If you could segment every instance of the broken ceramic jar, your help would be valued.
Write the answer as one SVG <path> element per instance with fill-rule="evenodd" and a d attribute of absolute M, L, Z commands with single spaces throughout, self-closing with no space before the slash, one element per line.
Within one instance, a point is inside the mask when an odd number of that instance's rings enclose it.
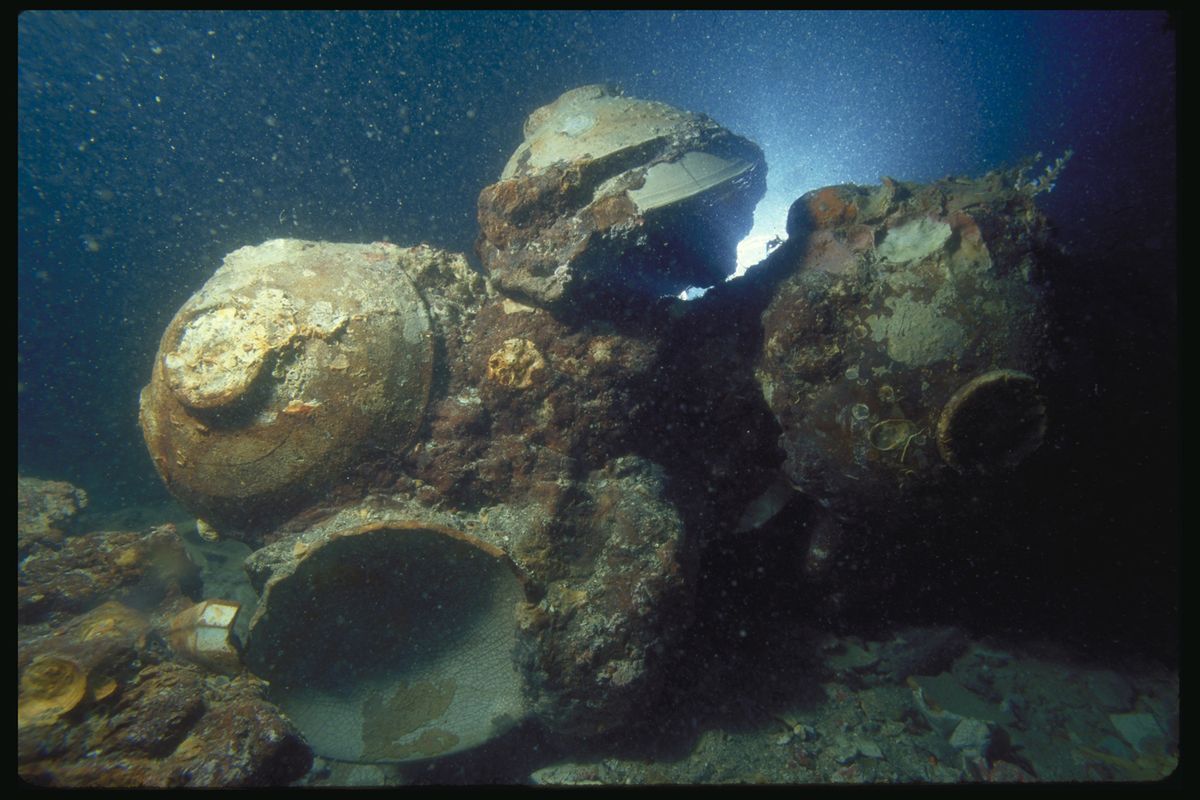
<path fill-rule="evenodd" d="M 628 718 L 662 678 L 654 663 L 683 593 L 678 558 L 683 528 L 670 506 L 654 497 L 664 488 L 650 466 L 633 459 L 623 459 L 568 490 L 579 505 L 557 519 L 548 519 L 543 505 L 530 497 L 480 510 L 477 514 L 433 509 L 401 496 L 367 498 L 302 531 L 282 537 L 251 555 L 245 566 L 260 597 L 246 648 L 246 666 L 270 682 L 269 698 L 285 710 L 320 756 L 360 762 L 400 762 L 444 756 L 488 742 L 529 718 L 557 732 L 593 732 Z M 558 546 L 546 538 L 548 526 L 561 530 Z"/>
<path fill-rule="evenodd" d="M 255 673 L 271 682 L 270 699 L 286 711 L 318 754 L 328 758 L 365 762 L 396 762 L 444 755 L 474 747 L 505 731 L 528 714 L 515 659 L 517 604 L 526 601 L 526 579 L 502 550 L 474 536 L 431 523 L 393 520 L 342 527 L 341 521 L 311 529 L 299 537 L 267 547 L 252 555 L 248 568 L 261 587 L 261 600 L 252 623 L 246 662 Z"/>
<path fill-rule="evenodd" d="M 525 138 L 503 169 L 500 181 L 482 190 L 479 200 L 480 237 L 476 246 L 481 260 L 502 292 L 546 308 L 599 307 L 598 301 L 623 296 L 676 294 L 689 286 L 711 286 L 729 276 L 736 267 L 736 246 L 752 227 L 754 206 L 765 192 L 766 167 L 761 150 L 751 142 L 729 132 L 706 117 L 659 103 L 627 97 L 601 84 L 572 89 L 530 115 L 524 126 Z"/>

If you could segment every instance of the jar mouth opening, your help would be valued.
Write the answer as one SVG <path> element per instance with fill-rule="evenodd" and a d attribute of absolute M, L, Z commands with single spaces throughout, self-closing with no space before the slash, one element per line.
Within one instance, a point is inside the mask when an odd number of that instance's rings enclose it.
<path fill-rule="evenodd" d="M 940 454 L 947 464 L 962 472 L 985 472 L 1016 467 L 1041 446 L 1047 430 L 1047 417 L 1044 399 L 1039 395 L 1037 381 L 1032 375 L 1017 370 L 1001 369 L 987 372 L 972 379 L 956 390 L 943 409 L 937 425 L 937 442 Z"/>
<path fill-rule="evenodd" d="M 269 698 L 287 712 L 320 756 L 364 762 L 402 762 L 449 754 L 473 747 L 499 734 L 526 715 L 521 674 L 516 661 L 517 607 L 527 596 L 521 574 L 503 552 L 467 534 L 434 526 L 375 524 L 336 533 L 303 552 L 292 573 L 270 580 L 251 632 L 247 658 L 252 670 L 270 682 Z"/>

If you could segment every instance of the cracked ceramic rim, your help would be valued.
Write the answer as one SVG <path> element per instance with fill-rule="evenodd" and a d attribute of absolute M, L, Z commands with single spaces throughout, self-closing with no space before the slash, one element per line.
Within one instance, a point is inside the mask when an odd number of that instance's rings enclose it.
<path fill-rule="evenodd" d="M 421 522 L 387 521 L 337 531 L 307 544 L 302 538 L 292 543 L 293 564 L 268 580 L 251 629 L 245 660 L 253 671 L 271 682 L 270 699 L 285 710 L 320 756 L 343 760 L 388 763 L 437 757 L 475 747 L 506 731 L 527 714 L 522 675 L 515 657 L 518 631 L 517 606 L 528 599 L 526 578 L 503 551 L 466 533 Z"/>

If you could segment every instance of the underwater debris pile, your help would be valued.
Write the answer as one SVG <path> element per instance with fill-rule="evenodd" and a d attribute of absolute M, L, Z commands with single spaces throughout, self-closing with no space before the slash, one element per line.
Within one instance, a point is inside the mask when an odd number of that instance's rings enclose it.
<path fill-rule="evenodd" d="M 149 783 L 169 781 L 221 737 L 196 740 L 192 724 L 225 714 L 231 732 L 245 729 L 240 712 L 268 717 L 282 747 L 259 763 L 203 773 L 217 785 L 289 776 L 309 752 L 340 761 L 395 763 L 444 756 L 483 744 L 528 721 L 561 736 L 602 734 L 634 721 L 657 698 L 668 660 L 703 588 L 696 569 L 702 547 L 722 540 L 753 548 L 755 531 L 802 492 L 817 501 L 795 534 L 799 574 L 853 592 L 856 575 L 831 568 L 852 529 L 898 530 L 903 520 L 950 507 L 974 487 L 1019 466 L 1042 444 L 1048 412 L 1037 385 L 1051 347 L 1040 274 L 1053 249 L 1030 194 L 998 174 L 921 186 L 885 179 L 879 187 L 832 186 L 800 197 L 788 215 L 789 239 L 748 275 L 685 304 L 663 294 L 726 277 L 766 178 L 760 150 L 705 118 L 592 86 L 573 90 L 529 116 L 523 141 L 498 181 L 479 195 L 481 275 L 461 255 L 431 248 L 277 240 L 235 251 L 168 325 L 141 401 L 141 423 L 151 455 L 169 490 L 198 518 L 205 542 L 239 540 L 256 549 L 244 564 L 260 599 L 243 649 L 232 637 L 237 602 L 219 603 L 220 622 L 202 626 L 205 609 L 177 583 L 156 595 L 158 625 L 171 643 L 125 685 L 157 686 L 184 705 L 158 710 L 144 689 L 121 694 L 123 730 L 173 719 L 174 750 L 143 769 Z M 31 672 L 28 717 L 64 725 L 80 701 L 72 666 Z M 120 595 L 123 577 L 63 606 L 54 623 Z M 29 768 L 64 784 L 91 772 L 55 772 L 45 765 Z M 36 558 L 19 568 L 26 584 L 41 586 Z"/>
<path fill-rule="evenodd" d="M 238 668 L 230 678 L 177 660 L 186 654 L 168 649 L 173 617 L 187 614 L 191 602 L 181 587 L 191 584 L 187 571 L 155 572 L 151 554 L 182 556 L 181 541 L 170 525 L 157 529 L 79 534 L 67 537 L 56 571 L 46 554 L 36 569 L 26 562 L 18 565 L 19 597 L 38 586 L 87 584 L 87 592 L 59 588 L 51 603 L 34 604 L 39 614 L 18 614 L 18 775 L 37 785 L 109 787 L 262 786 L 292 782 L 306 773 L 312 762 L 311 750 L 277 707 L 263 699 L 264 683 Z"/>

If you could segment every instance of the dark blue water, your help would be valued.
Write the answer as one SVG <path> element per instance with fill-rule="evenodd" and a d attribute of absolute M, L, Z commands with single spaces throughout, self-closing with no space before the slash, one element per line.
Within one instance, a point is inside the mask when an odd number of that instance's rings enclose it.
<path fill-rule="evenodd" d="M 756 235 L 782 233 L 789 204 L 806 190 L 837 183 L 979 174 L 1041 151 L 1052 159 L 1070 147 L 1076 154 L 1044 205 L 1082 269 L 1062 276 L 1056 289 L 1069 300 L 1067 349 L 1108 411 L 1067 430 L 1066 440 L 1103 468 L 1076 481 L 1092 487 L 1103 552 L 1091 561 L 1112 565 L 1130 527 L 1161 530 L 1176 523 L 1176 60 L 1174 19 L 1163 12 L 774 12 L 665 12 L 587 13 L 155 13 L 31 12 L 18 17 L 18 467 L 24 474 L 69 480 L 86 488 L 99 508 L 165 499 L 137 426 L 137 396 L 149 376 L 158 338 L 177 308 L 235 248 L 277 237 L 431 244 L 469 252 L 477 233 L 475 205 L 479 189 L 498 178 L 529 112 L 579 84 L 614 81 L 631 94 L 702 112 L 762 145 L 769 165 L 769 190 L 756 215 Z M 1136 560 L 1136 568 L 1153 570 L 1170 546 Z M 1070 563 L 1072 543 L 1064 543 L 1054 563 Z"/>

